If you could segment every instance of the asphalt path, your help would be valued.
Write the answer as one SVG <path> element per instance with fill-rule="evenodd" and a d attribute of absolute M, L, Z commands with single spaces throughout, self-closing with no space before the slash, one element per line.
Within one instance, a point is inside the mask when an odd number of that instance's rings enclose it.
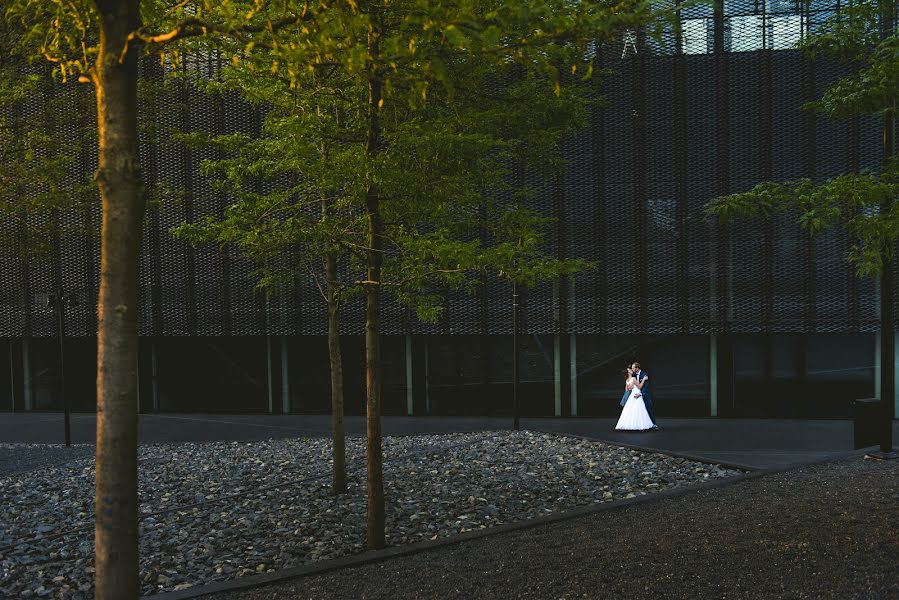
<path fill-rule="evenodd" d="M 582 418 L 522 418 L 520 428 L 570 434 L 699 457 L 710 460 L 762 468 L 774 468 L 802 464 L 852 449 L 853 423 L 848 420 L 801 420 L 700 418 L 696 419 L 659 419 L 660 430 L 646 433 L 616 432 L 613 419 Z M 141 444 L 221 441 L 225 440 L 250 441 L 276 438 L 330 435 L 330 417 L 326 415 L 255 415 L 143 414 L 138 417 Z M 382 419 L 384 435 L 406 435 L 507 429 L 512 426 L 510 418 L 454 417 L 405 417 L 387 416 Z M 58 444 L 63 441 L 63 416 L 59 413 L 8 413 L 0 413 L 0 442 L 17 443 Z M 72 414 L 72 439 L 74 444 L 93 444 L 96 436 L 96 419 L 95 414 Z M 363 417 L 346 417 L 347 435 L 362 436 L 366 430 Z M 894 421 L 894 440 L 899 440 L 899 422 Z"/>

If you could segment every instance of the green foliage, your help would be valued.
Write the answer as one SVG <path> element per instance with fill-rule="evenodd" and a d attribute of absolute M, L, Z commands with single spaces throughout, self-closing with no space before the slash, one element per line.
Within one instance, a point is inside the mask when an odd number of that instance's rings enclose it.
<path fill-rule="evenodd" d="M 129 37 L 129 46 L 138 46 L 177 66 L 183 55 L 222 52 L 234 65 L 208 87 L 215 93 L 233 93 L 266 108 L 265 131 L 258 139 L 234 135 L 217 138 L 185 136 L 183 143 L 213 144 L 224 159 L 203 167 L 236 202 L 221 220 L 179 228 L 179 235 L 237 246 L 260 264 L 262 282 L 282 281 L 299 268 L 280 258 L 285 247 L 303 248 L 313 256 L 339 252 L 348 270 L 359 272 L 366 243 L 362 194 L 373 185 L 378 186 L 390 260 L 383 271 L 405 299 L 425 289 L 434 278 L 451 285 L 461 284 L 460 271 L 484 269 L 489 255 L 502 273 L 529 282 L 555 264 L 547 258 L 536 272 L 506 260 L 514 247 L 535 261 L 528 231 L 513 232 L 510 227 L 544 226 L 538 219 L 509 218 L 508 214 L 524 214 L 531 191 L 519 184 L 510 190 L 510 164 L 547 175 L 561 168 L 557 140 L 584 116 L 584 99 L 573 84 L 592 75 L 592 64 L 583 58 L 590 44 L 612 39 L 620 30 L 648 24 L 659 28 L 671 12 L 649 0 L 604 3 L 564 0 L 405 0 L 389 3 L 355 2 L 319 3 L 249 0 L 188 0 L 174 5 L 158 0 L 141 2 L 141 26 Z M 24 42 L 53 63 L 64 80 L 76 73 L 84 81 L 94 80 L 99 32 L 94 5 L 90 0 L 8 0 L 4 17 L 24 34 Z M 370 152 L 368 93 L 374 80 L 381 88 L 375 152 Z M 507 250 L 474 257 L 473 239 Z M 432 266 L 417 271 L 415 257 L 429 257 Z M 157 197 L 177 194 L 161 185 L 154 192 Z M 556 271 L 564 274 L 574 263 L 561 263 Z"/>
<path fill-rule="evenodd" d="M 866 60 L 874 47 L 880 42 L 880 10 L 879 3 L 873 0 L 862 0 L 854 2 L 842 4 L 839 11 L 825 22 L 814 34 L 803 39 L 800 46 L 812 58 L 822 55 L 843 61 L 857 62 Z"/>
<path fill-rule="evenodd" d="M 141 24 L 129 37 L 129 47 L 121 49 L 122 56 L 133 47 L 169 58 L 173 63 L 178 63 L 182 44 L 189 40 L 200 40 L 191 47 L 209 47 L 209 39 L 220 38 L 225 43 L 251 45 L 256 36 L 268 37 L 271 31 L 286 28 L 296 30 L 303 22 L 304 3 L 300 2 L 269 2 L 253 0 L 187 0 L 175 4 L 162 0 L 143 0 L 140 4 Z M 5 0 L 3 17 L 21 33 L 23 43 L 31 49 L 30 59 L 41 57 L 56 65 L 58 73 L 64 81 L 73 76 L 78 76 L 80 80 L 91 80 L 95 72 L 99 46 L 99 24 L 94 0 Z M 270 10 L 262 11 L 268 5 Z"/>
<path fill-rule="evenodd" d="M 869 0 L 843 8 L 827 22 L 819 33 L 806 39 L 802 46 L 811 58 L 821 54 L 859 67 L 827 89 L 820 100 L 808 104 L 807 108 L 818 110 L 835 118 L 843 118 L 861 114 L 895 113 L 896 92 L 899 88 L 899 36 L 894 32 L 882 32 L 880 28 L 882 10 L 888 7 L 883 3 Z"/>
<path fill-rule="evenodd" d="M 869 64 L 850 77 L 843 78 L 834 85 L 827 89 L 820 100 L 808 106 L 821 111 L 833 117 L 842 118 L 862 114 L 887 113 L 895 117 L 896 109 L 896 94 L 899 89 L 899 37 L 892 35 L 879 43 L 869 57 Z"/>
<path fill-rule="evenodd" d="M 806 179 L 793 182 L 779 183 L 767 182 L 759 184 L 750 191 L 717 198 L 706 206 L 706 215 L 716 217 L 721 223 L 732 223 L 742 219 L 769 219 L 780 213 L 795 215 L 800 226 L 813 236 L 837 227 L 844 229 L 853 241 L 848 256 L 859 276 L 878 276 L 885 260 L 892 256 L 894 243 L 899 236 L 899 213 L 894 206 L 886 213 L 881 213 L 881 206 L 899 193 L 899 181 L 896 168 L 899 163 L 894 160 L 882 173 L 845 174 L 819 184 Z"/>
<path fill-rule="evenodd" d="M 75 123 L 75 139 L 60 137 L 54 127 L 56 115 L 78 100 L 70 94 L 49 96 L 46 79 L 33 69 L 26 69 L 25 56 L 28 50 L 17 33 L 0 20 L 0 220 L 19 222 L 24 238 L 9 237 L 1 241 L 11 250 L 22 253 L 27 245 L 30 255 L 42 255 L 49 251 L 49 233 L 56 214 L 91 200 L 94 196 L 94 188 L 91 181 L 73 182 L 70 168 L 83 143 L 90 143 L 90 137 Z"/>
<path fill-rule="evenodd" d="M 300 37 L 273 36 L 267 43 L 256 43 L 251 56 L 237 54 L 215 81 L 202 83 L 213 94 L 236 93 L 266 112 L 261 136 L 188 134 L 179 138 L 185 144 L 213 146 L 222 157 L 201 167 L 233 201 L 222 217 L 179 226 L 174 232 L 195 243 L 212 242 L 237 249 L 255 261 L 262 286 L 322 275 L 309 259 L 330 253 L 340 256 L 344 295 L 365 282 L 367 239 L 366 190 L 377 185 L 384 228 L 383 287 L 428 320 L 439 316 L 442 292 L 447 286 L 472 289 L 490 272 L 529 286 L 540 279 L 555 279 L 589 267 L 584 261 L 560 260 L 543 252 L 543 237 L 550 222 L 529 208 L 536 191 L 520 182 L 522 171 L 543 179 L 554 176 L 564 166 L 559 149 L 562 137 L 584 123 L 589 100 L 579 80 L 592 71 L 584 55 L 586 43 L 647 19 L 651 5 L 642 2 L 617 7 L 595 4 L 448 1 L 440 3 L 412 1 L 382 5 L 336 5 L 303 24 L 307 31 Z M 374 79 L 382 86 L 377 152 L 368 152 L 370 125 L 369 88 Z"/>
<path fill-rule="evenodd" d="M 799 225 L 813 235 L 835 228 L 842 228 L 849 235 L 851 246 L 847 257 L 859 276 L 877 277 L 893 253 L 899 234 L 899 214 L 894 203 L 899 187 L 899 160 L 892 158 L 877 172 L 848 173 L 821 183 L 804 180 L 783 183 L 765 182 L 748 191 L 717 198 L 706 204 L 706 215 L 727 224 L 742 219 L 768 219 L 779 213 L 795 215 Z M 880 113 L 887 120 L 895 120 L 895 100 L 899 92 L 899 38 L 894 32 L 886 36 L 880 29 L 881 7 L 876 2 L 866 1 L 842 8 L 817 34 L 806 39 L 802 45 L 812 58 L 820 54 L 861 65 L 858 69 L 826 90 L 820 100 L 808 104 L 803 108 L 821 111 L 834 118 Z"/>

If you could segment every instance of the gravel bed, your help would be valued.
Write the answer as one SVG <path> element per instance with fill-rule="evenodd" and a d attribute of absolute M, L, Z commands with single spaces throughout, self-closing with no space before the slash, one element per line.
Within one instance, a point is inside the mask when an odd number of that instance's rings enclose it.
<path fill-rule="evenodd" d="M 67 448 L 63 445 L 29 444 L 16 444 L 0 443 L 0 477 L 22 473 L 57 465 L 61 465 L 71 461 L 94 457 L 95 448 L 93 445 L 79 444 Z"/>
<path fill-rule="evenodd" d="M 140 448 L 141 574 L 143 594 L 182 589 L 193 585 L 270 571 L 363 551 L 365 523 L 364 439 L 348 439 L 349 493 L 335 498 L 329 494 L 330 440 L 305 438 L 264 441 L 150 446 Z M 537 517 L 586 505 L 619 499 L 739 474 L 733 470 L 656 453 L 647 453 L 578 438 L 531 432 L 482 432 L 470 434 L 384 437 L 385 491 L 387 498 L 387 544 L 406 544 Z M 92 596 L 93 508 L 94 459 L 86 458 L 0 478 L 0 597 L 88 598 Z"/>
<path fill-rule="evenodd" d="M 899 598 L 899 461 L 877 462 L 855 458 L 747 479 L 730 486 L 704 490 L 655 502 L 640 503 L 523 530 L 502 533 L 379 562 L 291 580 L 258 588 L 209 596 L 210 600 L 402 600 L 423 599 L 460 600 L 652 599 L 719 598 L 747 600 L 828 599 L 893 600 Z"/>

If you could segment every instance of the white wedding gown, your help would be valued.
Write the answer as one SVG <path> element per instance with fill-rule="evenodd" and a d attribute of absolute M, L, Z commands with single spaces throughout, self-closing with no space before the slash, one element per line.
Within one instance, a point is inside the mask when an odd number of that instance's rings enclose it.
<path fill-rule="evenodd" d="M 634 386 L 627 400 L 617 424 L 615 430 L 632 430 L 639 431 L 651 429 L 653 425 L 644 404 L 641 392 L 636 386 Z M 634 378 L 631 378 L 627 383 L 632 383 Z"/>

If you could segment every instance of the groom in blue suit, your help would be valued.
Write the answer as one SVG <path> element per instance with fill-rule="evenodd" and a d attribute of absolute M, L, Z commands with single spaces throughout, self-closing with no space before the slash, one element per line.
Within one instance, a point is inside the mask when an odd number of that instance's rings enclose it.
<path fill-rule="evenodd" d="M 646 410 L 653 424 L 653 429 L 658 429 L 656 422 L 653 406 L 651 384 L 649 378 L 649 374 L 641 369 L 639 362 L 634 362 L 631 367 L 634 372 L 637 381 L 636 385 L 640 387 Z"/>

